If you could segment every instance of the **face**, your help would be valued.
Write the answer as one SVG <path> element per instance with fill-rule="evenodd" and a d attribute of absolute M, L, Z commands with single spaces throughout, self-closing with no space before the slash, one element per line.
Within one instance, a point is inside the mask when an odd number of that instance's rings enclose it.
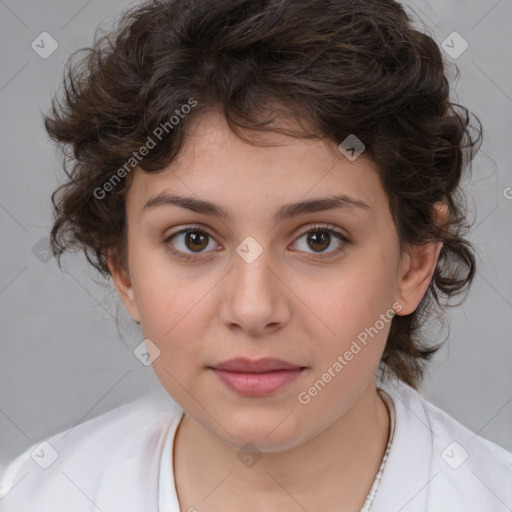
<path fill-rule="evenodd" d="M 128 272 L 111 267 L 114 280 L 123 302 L 134 319 L 140 321 L 145 338 L 159 349 L 152 365 L 163 386 L 188 415 L 224 442 L 240 447 L 249 442 L 268 452 L 287 449 L 314 437 L 341 418 L 373 382 L 385 346 L 393 310 L 405 314 L 415 310 L 429 283 L 424 274 L 435 261 L 440 247 L 421 257 L 399 259 L 399 241 L 375 165 L 362 155 L 350 162 L 332 142 L 303 140 L 269 133 L 257 136 L 275 145 L 263 147 L 247 144 L 231 132 L 220 114 L 211 111 L 195 123 L 179 157 L 159 173 L 135 172 L 126 200 L 128 227 Z M 233 389 L 221 379 L 222 372 L 211 369 L 226 361 L 238 357 L 253 359 L 277 358 L 301 369 L 270 379 L 244 377 L 236 382 L 244 389 Z M 194 199 L 179 205 L 176 198 Z M 311 202 L 339 197 L 337 201 Z"/>

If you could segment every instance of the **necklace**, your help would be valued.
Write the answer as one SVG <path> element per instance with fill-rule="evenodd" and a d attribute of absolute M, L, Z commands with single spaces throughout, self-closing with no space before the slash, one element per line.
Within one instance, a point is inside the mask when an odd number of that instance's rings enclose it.
<path fill-rule="evenodd" d="M 395 417 L 394 406 L 391 397 L 379 387 L 378 391 L 382 399 L 387 406 L 390 419 L 390 430 L 389 437 L 385 452 L 380 465 L 376 476 L 360 512 L 370 512 L 376 494 L 378 489 L 392 443 L 395 425 Z"/>

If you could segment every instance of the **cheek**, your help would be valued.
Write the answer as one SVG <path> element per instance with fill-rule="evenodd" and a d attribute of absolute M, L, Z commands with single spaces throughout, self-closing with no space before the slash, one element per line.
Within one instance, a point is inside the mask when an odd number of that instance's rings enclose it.
<path fill-rule="evenodd" d="M 312 299 L 315 311 L 319 311 L 323 323 L 319 323 L 318 330 L 311 330 L 308 337 L 314 341 L 315 361 L 310 378 L 303 388 L 299 401 L 303 404 L 310 401 L 313 407 L 307 413 L 319 412 L 331 408 L 332 415 L 342 414 L 376 376 L 379 363 L 385 347 L 393 316 L 392 303 L 384 288 L 375 287 L 375 283 L 353 277 L 343 280 L 343 287 L 332 286 L 323 293 Z M 367 286 L 360 286 L 364 281 Z"/>
<path fill-rule="evenodd" d="M 209 287 L 201 285 L 201 281 L 195 281 L 192 286 L 189 279 L 172 275 L 159 274 L 158 269 L 154 268 L 147 274 L 147 279 L 143 279 L 143 274 L 138 275 L 141 279 L 137 281 L 137 296 L 143 333 L 159 349 L 159 354 L 152 364 L 153 370 L 163 386 L 179 405 L 190 408 L 190 393 L 195 396 L 198 392 L 197 387 L 202 368 L 205 349 L 203 331 L 207 329 L 208 319 L 207 303 L 204 299 Z"/>
<path fill-rule="evenodd" d="M 194 284 L 177 279 L 171 280 L 160 279 L 153 282 L 147 280 L 138 286 L 137 293 L 139 308 L 141 315 L 141 323 L 145 334 L 154 338 L 156 343 L 164 349 L 172 345 L 180 344 L 188 346 L 187 341 L 194 339 L 201 330 L 207 313 L 203 311 L 205 306 L 204 297 L 209 290 L 196 281 Z"/>
<path fill-rule="evenodd" d="M 393 315 L 392 305 L 394 301 L 393 260 L 388 257 L 379 257 L 376 252 L 373 257 L 360 257 L 349 263 L 321 287 L 322 291 L 308 297 L 308 302 L 321 320 L 320 327 L 325 334 L 321 337 L 324 341 L 319 350 L 332 360 L 348 351 L 347 358 L 351 358 L 350 366 L 359 367 L 377 364 L 386 342 Z"/>
<path fill-rule="evenodd" d="M 130 255 L 130 271 L 134 293 L 141 319 L 141 323 L 145 334 L 150 334 L 158 339 L 163 338 L 186 313 L 187 309 L 191 308 L 197 293 L 197 281 L 193 287 L 185 271 L 177 265 L 170 265 L 164 250 L 160 248 L 145 247 L 141 244 L 133 243 Z"/>
<path fill-rule="evenodd" d="M 170 265 L 155 258 L 146 257 L 141 253 L 139 258 L 135 253 L 133 259 L 132 282 L 140 316 L 142 329 L 145 337 L 150 339 L 159 348 L 161 356 L 154 364 L 156 370 L 159 365 L 163 365 L 173 372 L 184 372 L 187 367 L 190 373 L 193 366 L 182 362 L 191 362 L 195 359 L 195 367 L 200 361 L 204 336 L 200 333 L 205 332 L 211 323 L 212 308 L 209 299 L 212 288 L 218 280 L 207 274 L 200 276 L 195 272 L 178 265 Z"/>

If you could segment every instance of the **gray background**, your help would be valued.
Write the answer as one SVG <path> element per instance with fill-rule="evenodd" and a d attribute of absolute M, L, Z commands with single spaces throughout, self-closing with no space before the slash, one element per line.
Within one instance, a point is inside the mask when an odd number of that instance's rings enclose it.
<path fill-rule="evenodd" d="M 0 0 L 0 66 L 1 158 L 0 219 L 2 244 L 0 274 L 1 359 L 0 363 L 0 467 L 34 442 L 161 388 L 151 368 L 143 366 L 131 353 L 143 337 L 118 300 L 112 288 L 99 285 L 81 254 L 63 257 L 64 272 L 59 271 L 54 258 L 42 262 L 43 252 L 32 249 L 43 244 L 51 225 L 50 195 L 63 176 L 58 155 L 44 132 L 41 113 L 48 109 L 50 98 L 60 85 L 65 61 L 73 51 L 91 43 L 94 30 L 101 23 L 107 28 L 130 3 L 120 0 L 101 2 L 97 0 L 52 0 L 48 1 Z M 512 247 L 510 224 L 512 211 L 511 132 L 512 93 L 510 68 L 512 4 L 509 0 L 494 1 L 461 0 L 448 2 L 416 0 L 408 3 L 426 25 L 419 24 L 441 44 L 454 30 L 460 33 L 470 46 L 458 59 L 447 57 L 447 61 L 456 63 L 462 75 L 453 81 L 455 98 L 476 113 L 484 123 L 485 141 L 473 167 L 472 181 L 466 185 L 472 228 L 469 237 L 480 253 L 480 265 L 471 293 L 463 306 L 450 311 L 451 325 L 449 342 L 436 359 L 423 388 L 424 395 L 470 429 L 512 450 L 512 313 L 512 273 L 509 266 Z M 31 43 L 45 30 L 58 42 L 58 49 L 44 60 L 31 47 Z M 434 323 L 432 337 L 440 335 Z M 120 324 L 119 333 L 114 319 L 118 317 Z"/>

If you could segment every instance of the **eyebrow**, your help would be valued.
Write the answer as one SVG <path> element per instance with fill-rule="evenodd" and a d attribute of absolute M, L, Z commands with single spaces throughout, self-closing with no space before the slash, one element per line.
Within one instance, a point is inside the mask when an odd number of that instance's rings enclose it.
<path fill-rule="evenodd" d="M 361 200 L 345 195 L 340 195 L 313 199 L 284 205 L 277 210 L 274 216 L 274 221 L 277 222 L 295 217 L 302 214 L 312 213 L 339 208 L 357 209 L 363 211 L 371 212 L 370 205 Z M 143 207 L 142 212 L 158 207 L 168 205 L 175 205 L 192 211 L 200 214 L 211 215 L 229 220 L 233 220 L 227 209 L 208 201 L 191 197 L 186 197 L 174 195 L 170 195 L 166 193 L 160 193 L 149 199 Z"/>

